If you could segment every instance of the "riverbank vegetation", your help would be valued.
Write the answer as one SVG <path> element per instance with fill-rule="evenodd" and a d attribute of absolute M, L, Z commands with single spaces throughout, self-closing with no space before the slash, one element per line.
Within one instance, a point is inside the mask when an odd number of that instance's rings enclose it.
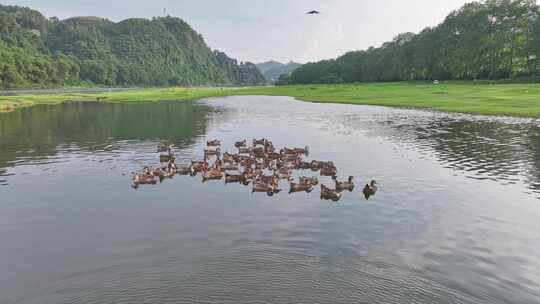
<path fill-rule="evenodd" d="M 243 95 L 290 96 L 304 101 L 324 103 L 333 103 L 374 105 L 429 109 L 441 111 L 493 115 L 503 115 L 540 118 L 540 86 L 533 84 L 493 84 L 466 82 L 444 82 L 439 85 L 435 85 L 425 82 L 398 82 L 396 83 L 382 83 L 334 85 L 316 85 L 238 88 L 185 88 L 145 89 L 106 93 L 78 93 L 6 96 L 0 98 L 0 112 L 11 111 L 21 107 L 39 104 L 52 104 L 70 101 L 131 102 L 141 102 L 191 100 L 212 97 Z"/>

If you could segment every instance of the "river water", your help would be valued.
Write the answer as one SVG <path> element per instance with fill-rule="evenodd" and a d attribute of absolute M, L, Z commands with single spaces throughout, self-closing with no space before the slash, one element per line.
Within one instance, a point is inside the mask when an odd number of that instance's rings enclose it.
<path fill-rule="evenodd" d="M 200 101 L 132 104 L 82 103 L 30 107 L 0 116 L 0 303 L 449 303 L 540 303 L 540 123 L 536 120 L 475 116 L 379 107 L 302 103 L 286 97 L 228 97 Z M 235 140 L 268 137 L 278 146 L 309 146 L 311 159 L 332 160 L 337 165 L 340 178 L 355 176 L 358 188 L 373 178 L 379 182 L 379 192 L 367 202 L 358 190 L 345 194 L 339 203 L 320 201 L 318 188 L 310 194 L 301 193 L 290 195 L 285 191 L 272 197 L 250 193 L 250 188 L 218 182 L 201 183 L 200 177 L 179 177 L 135 190 L 130 187 L 130 172 L 158 163 L 157 143 L 170 141 L 178 146 L 179 162 L 200 158 L 206 139 L 222 138 L 228 151 Z"/>

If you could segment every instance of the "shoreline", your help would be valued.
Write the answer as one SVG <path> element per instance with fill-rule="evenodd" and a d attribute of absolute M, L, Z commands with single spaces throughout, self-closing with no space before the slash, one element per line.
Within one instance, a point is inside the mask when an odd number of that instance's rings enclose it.
<path fill-rule="evenodd" d="M 37 92 L 32 94 L 24 93 L 10 96 L 0 95 L 0 113 L 11 112 L 19 108 L 42 104 L 56 104 L 72 101 L 133 102 L 149 102 L 194 100 L 211 97 L 240 96 L 288 96 L 305 102 L 386 106 L 404 108 L 423 109 L 455 113 L 535 118 L 540 118 L 540 85 L 532 83 L 516 84 L 491 84 L 459 82 L 436 85 L 423 82 L 396 82 L 392 83 L 372 83 L 324 85 L 269 86 L 261 87 L 193 87 L 155 88 L 126 88 L 113 90 L 106 88 L 85 89 L 93 91 L 78 92 L 68 91 L 59 93 Z"/>

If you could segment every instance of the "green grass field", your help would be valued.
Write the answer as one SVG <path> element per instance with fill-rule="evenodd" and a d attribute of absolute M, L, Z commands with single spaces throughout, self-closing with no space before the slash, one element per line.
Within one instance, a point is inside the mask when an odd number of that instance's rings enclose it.
<path fill-rule="evenodd" d="M 190 100 L 208 97 L 243 95 L 291 96 L 304 101 L 326 103 L 339 103 L 388 106 L 431 109 L 441 111 L 493 115 L 502 115 L 526 117 L 540 117 L 540 84 L 492 84 L 465 82 L 454 82 L 435 85 L 424 83 L 418 83 L 401 82 L 394 83 L 359 84 L 341 85 L 317 85 L 270 87 L 236 88 L 186 88 L 144 89 L 110 93 L 80 94 L 76 93 L 43 95 L 24 95 L 4 97 L 0 97 L 0 112 L 11 111 L 21 107 L 39 104 L 52 104 L 70 101 L 135 102 L 152 101 Z"/>

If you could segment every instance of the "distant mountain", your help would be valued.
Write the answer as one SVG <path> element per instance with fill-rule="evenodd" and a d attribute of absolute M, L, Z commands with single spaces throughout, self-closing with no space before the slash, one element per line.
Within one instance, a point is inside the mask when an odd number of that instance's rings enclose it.
<path fill-rule="evenodd" d="M 267 80 L 271 82 L 276 82 L 282 74 L 291 74 L 295 70 L 303 65 L 298 63 L 292 62 L 287 63 L 289 64 L 285 64 L 275 61 L 271 60 L 266 62 L 257 64 L 257 66 Z"/>
<path fill-rule="evenodd" d="M 48 19 L 38 12 L 28 8 L 0 5 L 0 88 L 42 87 L 78 85 L 133 86 L 204 85 L 221 84 L 250 85 L 266 83 L 265 78 L 253 63 L 240 63 L 221 52 L 212 50 L 206 44 L 202 36 L 196 32 L 186 23 L 179 18 L 167 17 L 148 19 L 133 18 L 116 23 L 103 18 L 90 16 L 70 18 L 62 21 L 55 17 Z"/>
<path fill-rule="evenodd" d="M 264 73 L 271 69 L 271 68 L 280 67 L 281 67 L 285 64 L 272 60 L 266 62 L 257 64 L 257 66 L 262 73 Z"/>

